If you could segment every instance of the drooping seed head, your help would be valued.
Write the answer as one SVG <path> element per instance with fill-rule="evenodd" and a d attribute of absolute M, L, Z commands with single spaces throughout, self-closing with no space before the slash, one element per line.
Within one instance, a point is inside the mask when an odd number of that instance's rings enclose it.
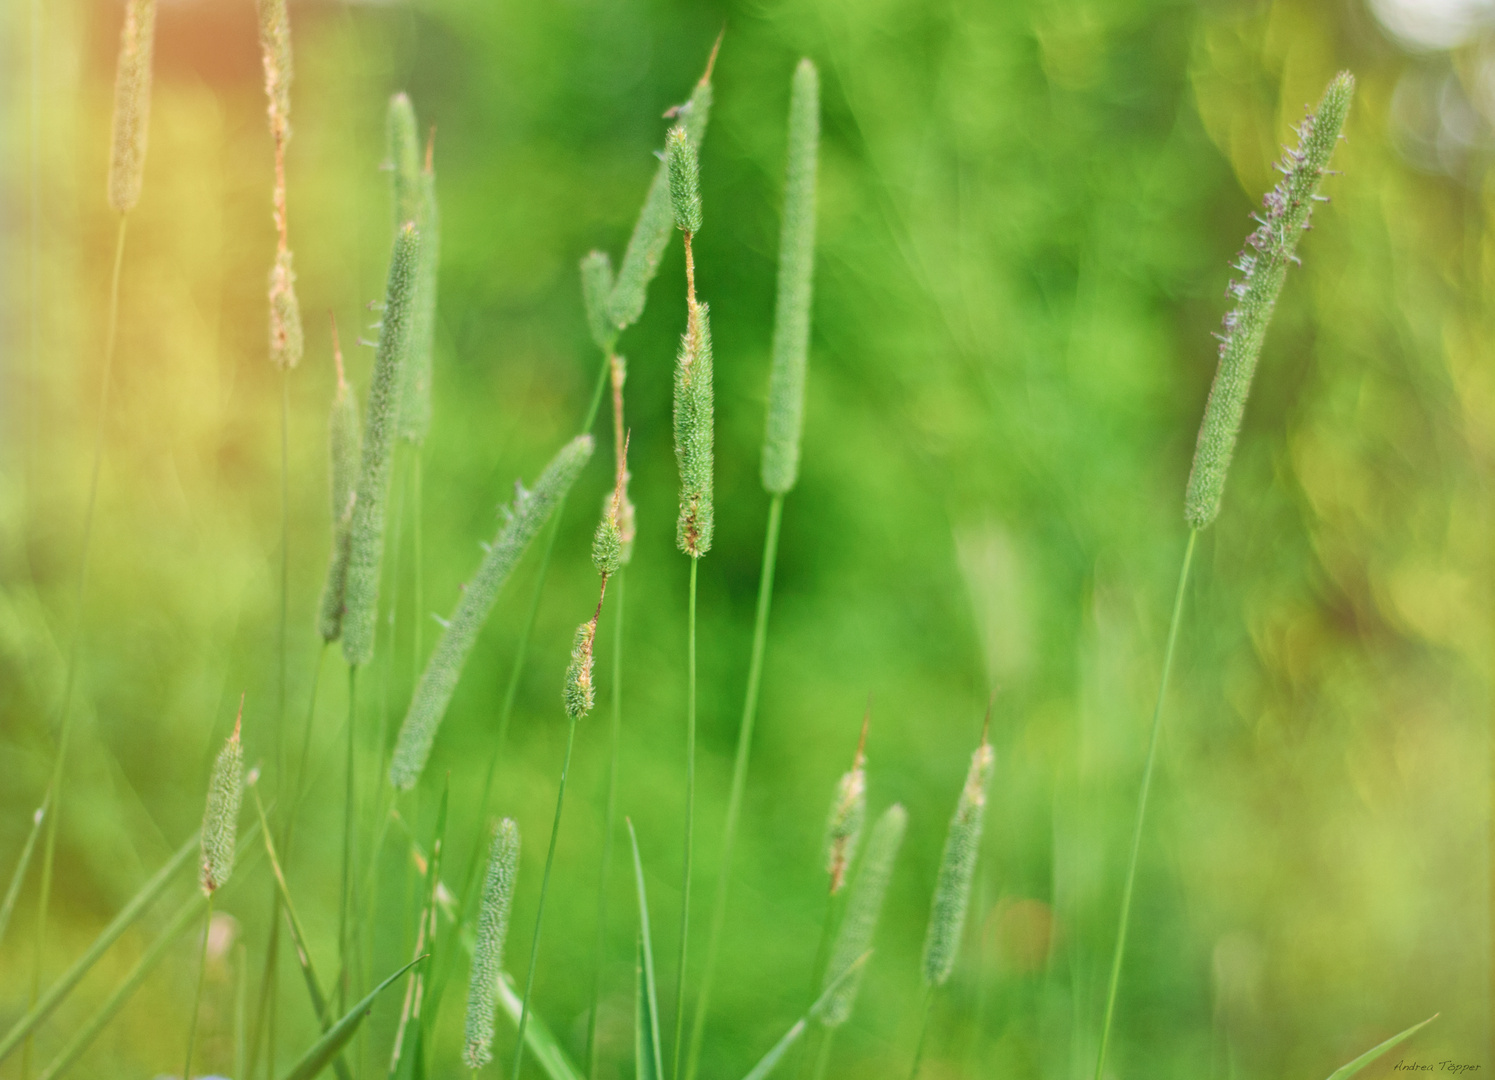
<path fill-rule="evenodd" d="M 270 129 L 275 138 L 282 144 L 290 138 L 290 88 L 293 75 L 289 20 L 285 0 L 258 0 L 259 29 Z"/>
<path fill-rule="evenodd" d="M 594 343 L 605 353 L 611 353 L 620 332 L 613 320 L 609 307 L 609 299 L 614 285 L 614 274 L 610 259 L 604 251 L 592 250 L 581 260 L 580 267 L 584 305 L 590 332 Z"/>
<path fill-rule="evenodd" d="M 930 987 L 942 985 L 952 972 L 957 955 L 969 904 L 970 891 L 978 858 L 986 799 L 986 789 L 993 769 L 994 753 L 984 739 L 972 758 L 967 778 L 948 829 L 937 880 L 923 955 L 923 976 Z"/>
<path fill-rule="evenodd" d="M 852 885 L 846 909 L 825 973 L 822 992 L 831 987 L 834 982 L 871 948 L 895 860 L 906 832 L 907 814 L 901 805 L 894 804 L 883 813 L 873 827 L 861 867 Z M 819 1017 L 825 1027 L 838 1027 L 850 1017 L 860 983 L 859 971 L 841 984 L 824 1004 Z"/>
<path fill-rule="evenodd" d="M 555 456 L 529 491 L 520 489 L 493 544 L 488 547 L 475 575 L 462 590 L 456 606 L 439 639 L 420 678 L 400 730 L 390 765 L 390 781 L 396 789 L 407 790 L 416 784 L 428 758 L 440 725 L 473 644 L 499 593 L 526 548 L 569 491 L 593 452 L 593 439 L 587 434 L 574 438 Z"/>
<path fill-rule="evenodd" d="M 464 1061 L 471 1070 L 478 1070 L 491 1061 L 497 988 L 503 969 L 503 953 L 517 877 L 520 843 L 519 828 L 512 819 L 504 818 L 495 829 L 483 889 L 471 969 L 466 1019 Z"/>
<path fill-rule="evenodd" d="M 564 706 L 569 719 L 579 720 L 591 711 L 595 702 L 595 689 L 593 679 L 594 655 L 593 649 L 596 629 L 596 619 L 580 624 L 575 634 L 570 663 L 566 672 L 563 695 Z"/>
<path fill-rule="evenodd" d="M 201 861 L 200 884 L 205 894 L 209 896 L 228 881 L 233 868 L 238 819 L 243 787 L 244 760 L 240 735 L 243 705 L 242 697 L 233 732 L 217 756 L 210 779 L 201 833 Z"/>
<path fill-rule="evenodd" d="M 153 47 L 156 10 L 156 0 L 127 0 L 121 34 L 115 86 L 110 167 L 108 183 L 108 201 L 112 209 L 122 214 L 132 210 L 138 202 L 147 147 L 152 81 Z"/>
<path fill-rule="evenodd" d="M 329 419 L 329 441 L 332 547 L 320 608 L 319 631 L 325 642 L 336 640 L 341 632 L 350 537 L 361 447 L 361 433 L 355 398 L 345 376 L 335 321 L 332 332 L 337 383 Z"/>
<path fill-rule="evenodd" d="M 788 161 L 780 245 L 776 303 L 765 437 L 761 465 L 762 483 L 770 494 L 786 494 L 797 482 L 803 419 L 815 241 L 816 191 L 820 109 L 818 72 L 812 62 L 802 59 L 793 78 L 788 127 Z"/>
<path fill-rule="evenodd" d="M 1283 179 L 1264 197 L 1264 209 L 1234 267 L 1242 274 L 1227 290 L 1238 303 L 1224 318 L 1217 369 L 1205 408 L 1185 496 L 1185 518 L 1192 529 L 1206 528 L 1217 516 L 1257 362 L 1289 265 L 1299 261 L 1295 252 L 1302 232 L 1309 227 L 1312 208 L 1347 116 L 1354 90 L 1354 77 L 1343 71 L 1330 82 L 1317 110 L 1298 125 L 1299 145 L 1287 151 L 1279 167 Z"/>
<path fill-rule="evenodd" d="M 700 191 L 698 151 L 682 124 L 669 130 L 666 141 L 666 149 L 672 207 L 676 227 L 689 234 L 699 233 L 702 223 L 702 205 Z"/>
<path fill-rule="evenodd" d="M 300 310 L 294 286 L 295 282 L 292 254 L 288 249 L 279 252 L 270 275 L 269 291 L 270 359 L 275 366 L 285 369 L 295 368 L 303 353 L 304 341 Z"/>
<path fill-rule="evenodd" d="M 830 879 L 829 891 L 834 896 L 842 888 L 847 870 L 854 859 L 865 820 L 866 795 L 865 744 L 871 708 L 864 719 L 861 737 L 851 769 L 841 777 L 828 814 L 824 843 L 826 871 Z"/>
<path fill-rule="evenodd" d="M 391 172 L 392 199 L 395 224 L 397 228 L 418 218 L 420 198 L 420 148 L 416 117 L 411 100 L 405 92 L 398 92 L 390 98 L 386 116 L 387 166 Z"/>
<path fill-rule="evenodd" d="M 405 224 L 396 237 L 391 258 L 377 348 L 366 410 L 359 477 L 351 527 L 342 639 L 345 658 L 350 665 L 366 663 L 373 655 L 386 509 L 404 365 L 408 353 L 411 301 L 421 238 L 412 222 Z"/>
<path fill-rule="evenodd" d="M 687 330 L 682 339 L 674 376 L 674 441 L 681 482 L 677 531 L 677 546 L 692 558 L 703 555 L 710 550 L 714 527 L 713 493 L 714 473 L 714 420 L 712 352 L 708 304 L 693 303 L 689 306 Z"/>

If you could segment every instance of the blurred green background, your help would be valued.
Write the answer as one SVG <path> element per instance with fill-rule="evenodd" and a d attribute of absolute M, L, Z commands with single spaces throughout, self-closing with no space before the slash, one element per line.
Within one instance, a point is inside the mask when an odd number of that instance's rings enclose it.
<path fill-rule="evenodd" d="M 529 481 L 580 422 L 599 359 L 586 334 L 575 265 L 592 246 L 619 255 L 654 168 L 667 107 L 684 99 L 725 25 L 702 164 L 707 225 L 697 241 L 698 284 L 716 323 L 717 546 L 702 563 L 697 926 L 705 929 L 746 667 L 767 498 L 758 485 L 790 72 L 803 54 L 821 67 L 824 109 L 816 295 L 802 480 L 787 504 L 753 772 L 703 1076 L 741 1076 L 801 1010 L 825 901 L 818 844 L 834 780 L 848 766 L 868 694 L 871 809 L 902 801 L 912 824 L 856 1015 L 839 1041 L 833 1076 L 906 1076 L 922 993 L 917 962 L 942 836 L 992 689 L 997 766 L 967 951 L 933 1013 L 926 1078 L 1090 1076 L 1124 861 L 1184 526 L 1181 492 L 1213 363 L 1229 268 L 1290 129 L 1340 67 L 1360 79 L 1345 143 L 1269 336 L 1222 514 L 1195 561 L 1109 1069 L 1124 1077 L 1317 1077 L 1434 1011 L 1439 1022 L 1366 1075 L 1388 1075 L 1397 1058 L 1495 1066 L 1490 1043 L 1491 509 L 1495 44 L 1484 5 L 1410 0 L 1125 0 L 431 3 L 291 3 L 296 64 L 288 202 L 308 351 L 291 378 L 289 731 L 300 734 L 319 652 L 312 622 L 329 546 L 324 426 L 333 380 L 326 312 L 335 312 L 359 393 L 392 230 L 382 126 L 387 95 L 406 88 L 435 137 L 444 237 L 432 431 L 425 469 L 425 606 L 446 614 L 519 477 Z M 58 974 L 199 820 L 206 774 L 243 690 L 249 759 L 273 763 L 278 690 L 280 378 L 265 358 L 272 160 L 250 1 L 162 0 L 145 195 L 131 220 L 59 853 L 48 976 Z M 3 437 L 0 441 L 0 863 L 7 878 L 47 781 L 72 626 L 114 232 L 104 190 L 119 3 L 33 0 L 4 9 Z M 639 546 L 629 573 L 620 810 L 637 824 L 651 891 L 663 997 L 673 997 L 683 796 L 686 560 L 675 551 L 669 372 L 684 319 L 682 257 L 673 243 L 640 324 L 623 335 Z M 610 471 L 602 452 L 570 501 L 494 799 L 526 833 L 509 967 L 524 970 L 565 732 L 559 691 L 572 631 L 596 602 L 587 546 Z M 582 725 L 541 953 L 536 1006 L 579 1058 L 591 985 L 607 743 L 605 708 Z M 450 769 L 455 851 L 479 835 L 475 801 L 538 560 L 532 552 L 481 637 L 408 818 L 428 838 L 440 775 Z M 318 773 L 288 872 L 324 972 L 334 970 L 344 681 L 336 652 L 324 658 L 313 744 Z M 185 938 L 79 1067 L 79 1075 L 146 1077 L 177 1067 L 195 975 L 194 945 Z M 258 973 L 271 903 L 263 862 L 225 894 L 240 944 L 212 952 L 201 1064 L 227 1073 L 240 966 Z M 601 1019 L 602 1077 L 631 1076 L 634 915 L 623 847 L 616 846 Z M 381 727 L 399 722 L 411 683 L 410 544 L 404 532 L 394 621 L 359 721 L 369 790 Z M 168 903 L 117 947 L 38 1040 L 43 1062 L 109 990 L 171 911 Z M 36 874 L 0 951 L 0 1028 L 24 1010 Z M 283 1067 L 314 1035 L 298 977 L 283 951 L 279 1037 Z M 396 884 L 383 889 L 375 971 L 409 954 Z M 432 1054 L 437 1076 L 458 1070 L 462 990 L 453 986 Z M 370 1024 L 366 1065 L 381 1067 L 396 1001 Z"/>

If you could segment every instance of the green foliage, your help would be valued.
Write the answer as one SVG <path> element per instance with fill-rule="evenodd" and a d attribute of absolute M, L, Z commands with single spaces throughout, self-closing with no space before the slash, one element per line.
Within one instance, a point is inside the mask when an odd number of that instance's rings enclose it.
<path fill-rule="evenodd" d="M 641 858 L 632 820 L 627 820 L 633 863 L 639 920 L 636 950 L 636 965 L 634 1026 L 635 1072 L 636 1080 L 664 1080 L 657 988 L 654 967 L 648 905 Z"/>
<path fill-rule="evenodd" d="M 1439 1014 L 1435 1014 L 1425 1020 L 1415 1024 L 1379 1044 L 1335 1071 L 1327 1080 L 1347 1080 L 1358 1073 L 1380 1056 L 1408 1039 L 1435 1020 Z"/>
<path fill-rule="evenodd" d="M 108 200 L 111 208 L 122 215 L 136 207 L 140 195 L 147 145 L 151 99 L 156 9 L 156 0 L 127 0 L 116 71 L 111 155 L 108 182 Z"/>
<path fill-rule="evenodd" d="M 313 1080 L 331 1063 L 351 1040 L 383 991 L 393 984 L 407 971 L 423 960 L 424 956 L 411 961 L 388 976 L 328 1029 L 326 1033 L 311 1046 L 284 1076 L 283 1080 Z"/>

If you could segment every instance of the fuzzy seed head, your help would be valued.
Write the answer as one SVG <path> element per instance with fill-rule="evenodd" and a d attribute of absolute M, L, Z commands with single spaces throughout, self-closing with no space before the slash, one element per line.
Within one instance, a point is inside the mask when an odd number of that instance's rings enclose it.
<path fill-rule="evenodd" d="M 841 777 L 828 814 L 825 838 L 825 859 L 826 871 L 830 878 L 830 892 L 833 896 L 841 890 L 848 869 L 855 856 L 865 819 L 866 803 L 866 778 L 864 758 L 859 751 L 854 767 Z"/>
<path fill-rule="evenodd" d="M 930 987 L 942 985 L 949 977 L 955 964 L 969 903 L 970 891 L 978 858 L 986 799 L 986 789 L 993 769 L 994 755 L 991 746 L 984 741 L 973 756 L 968 775 L 947 833 L 933 900 L 923 959 L 923 976 Z"/>
<path fill-rule="evenodd" d="M 628 495 L 628 485 L 632 477 L 627 467 L 627 449 L 628 439 L 624 422 L 623 390 L 626 379 L 626 362 L 622 356 L 615 354 L 610 357 L 614 431 L 615 473 L 614 491 L 608 502 L 617 524 L 620 546 L 619 559 L 620 565 L 626 565 L 630 560 L 636 532 L 635 509 Z"/>
<path fill-rule="evenodd" d="M 492 1060 L 491 1046 L 494 1034 L 494 1021 L 498 982 L 503 970 L 503 954 L 517 876 L 520 845 L 519 828 L 512 819 L 504 818 L 495 829 L 483 889 L 471 969 L 466 1020 L 464 1060 L 469 1069 L 478 1070 Z"/>
<path fill-rule="evenodd" d="M 205 894 L 209 896 L 227 882 L 233 868 L 237 827 L 243 787 L 244 762 L 240 733 L 242 702 L 232 735 L 217 756 L 210 779 L 201 833 L 201 865 L 200 884 Z"/>
<path fill-rule="evenodd" d="M 269 125 L 273 136 L 282 144 L 290 138 L 290 88 L 293 76 L 289 20 L 285 0 L 258 0 L 259 30 L 268 106 Z"/>
<path fill-rule="evenodd" d="M 410 340 L 401 395 L 400 434 L 408 442 L 422 444 L 429 429 L 432 412 L 432 377 L 440 253 L 440 217 L 436 194 L 433 164 L 434 132 L 427 144 L 426 162 L 417 179 L 418 196 L 415 220 L 420 242 L 410 313 Z"/>
<path fill-rule="evenodd" d="M 609 576 L 616 572 L 622 561 L 622 539 L 616 512 L 616 499 L 609 498 L 606 510 L 595 532 L 592 548 L 592 560 L 599 573 L 605 577 Z"/>
<path fill-rule="evenodd" d="M 1347 116 L 1354 88 L 1354 78 L 1344 71 L 1330 82 L 1316 113 L 1310 114 L 1297 129 L 1299 145 L 1287 150 L 1279 168 L 1283 178 L 1264 198 L 1264 210 L 1256 216 L 1259 227 L 1246 239 L 1249 250 L 1241 254 L 1234 265 L 1242 276 L 1231 283 L 1228 292 L 1238 303 L 1224 318 L 1217 369 L 1205 408 L 1185 496 L 1185 518 L 1192 529 L 1206 528 L 1217 516 L 1257 362 L 1289 265 L 1297 261 L 1296 250 L 1302 232 L 1309 227 L 1312 208 Z"/>
<path fill-rule="evenodd" d="M 304 344 L 303 331 L 299 306 L 294 287 L 295 277 L 292 254 L 288 249 L 279 252 L 270 274 L 269 303 L 270 359 L 276 367 L 286 369 L 294 368 L 302 357 Z"/>
<path fill-rule="evenodd" d="M 394 219 L 397 228 L 405 223 L 417 220 L 420 200 L 420 149 L 416 117 L 410 97 L 402 91 L 391 96 L 386 116 L 387 166 L 391 172 Z"/>
<path fill-rule="evenodd" d="M 569 719 L 579 720 L 591 711 L 595 702 L 595 689 L 593 679 L 594 655 L 593 649 L 597 622 L 593 619 L 578 626 L 574 639 L 571 660 L 566 673 L 563 695 L 564 706 Z"/>
<path fill-rule="evenodd" d="M 906 831 L 907 813 L 901 805 L 894 804 L 880 816 L 872 830 L 863 862 L 851 889 L 845 913 L 826 970 L 822 993 L 871 948 L 895 861 Z M 842 984 L 824 1005 L 820 1017 L 824 1027 L 837 1027 L 849 1020 L 859 987 L 860 973 L 853 975 Z"/>
<path fill-rule="evenodd" d="M 677 523 L 677 546 L 688 555 L 697 558 L 710 550 L 714 527 L 713 492 L 714 470 L 714 420 L 712 352 L 708 304 L 690 303 L 687 330 L 682 338 L 674 379 L 674 432 L 675 452 L 681 480 L 679 511 Z"/>
<path fill-rule="evenodd" d="M 700 191 L 698 150 L 683 125 L 677 125 L 668 132 L 666 143 L 666 157 L 669 173 L 669 186 L 675 224 L 680 230 L 693 235 L 699 232 L 702 224 L 702 205 Z"/>
<path fill-rule="evenodd" d="M 593 439 L 587 434 L 574 438 L 554 457 L 529 491 L 520 489 L 493 544 L 487 549 L 475 575 L 462 590 L 456 606 L 421 675 L 400 730 L 390 765 L 390 781 L 396 789 L 407 790 L 416 784 L 428 758 L 444 714 L 475 641 L 501 589 L 527 547 L 569 491 L 593 452 Z"/>
<path fill-rule="evenodd" d="M 127 0 L 121 34 L 115 86 L 110 169 L 108 181 L 108 202 L 114 211 L 123 214 L 134 208 L 139 198 L 147 146 L 152 82 L 153 49 L 156 9 L 156 0 Z"/>
<path fill-rule="evenodd" d="M 361 445 L 360 425 L 355 398 L 343 372 L 340 352 L 336 344 L 336 331 L 334 326 L 334 345 L 338 380 L 329 420 L 329 440 L 332 546 L 329 568 L 320 606 L 319 631 L 325 642 L 336 640 L 341 632 L 350 537 Z"/>
<path fill-rule="evenodd" d="M 592 250 L 581 261 L 580 266 L 584 306 L 592 339 L 597 346 L 606 353 L 610 353 L 617 340 L 619 329 L 612 319 L 609 302 L 614 283 L 614 274 L 610 258 L 604 251 Z"/>

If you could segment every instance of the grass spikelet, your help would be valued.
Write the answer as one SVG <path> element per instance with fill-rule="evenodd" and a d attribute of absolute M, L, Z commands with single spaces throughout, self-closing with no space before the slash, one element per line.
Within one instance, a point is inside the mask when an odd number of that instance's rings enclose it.
<path fill-rule="evenodd" d="M 674 378 L 674 441 L 681 482 L 677 528 L 677 546 L 695 559 L 709 551 L 713 536 L 714 411 L 712 385 L 712 351 L 708 304 L 695 302 L 693 296 L 689 303 L 687 331 L 682 338 Z"/>
<path fill-rule="evenodd" d="M 290 88 L 293 73 L 289 20 L 285 0 L 258 0 L 259 32 L 271 130 L 279 142 L 289 138 Z"/>
<path fill-rule="evenodd" d="M 271 272 L 269 290 L 270 360 L 278 368 L 293 368 L 298 364 L 304 349 L 304 337 L 298 300 L 294 289 L 295 277 L 292 251 L 282 250 L 277 253 L 276 260 Z"/>
<path fill-rule="evenodd" d="M 127 0 L 116 73 L 108 197 L 110 208 L 121 214 L 128 213 L 138 202 L 147 147 L 152 81 L 153 48 L 156 10 L 156 0 Z"/>
<path fill-rule="evenodd" d="M 416 117 L 410 97 L 402 91 L 392 95 L 389 102 L 386 119 L 387 161 L 386 166 L 391 172 L 394 220 L 396 228 L 417 218 L 420 198 L 420 151 Z"/>
<path fill-rule="evenodd" d="M 666 161 L 668 166 L 670 193 L 675 226 L 682 231 L 692 235 L 700 231 L 703 221 L 703 210 L 700 193 L 698 149 L 688 135 L 683 125 L 677 125 L 668 132 L 666 142 Z"/>
<path fill-rule="evenodd" d="M 271 362 L 281 369 L 295 368 L 302 356 L 304 341 L 299 305 L 294 288 L 295 276 L 288 240 L 285 157 L 290 134 L 290 87 L 292 79 L 292 60 L 289 22 L 285 0 L 258 0 L 259 28 L 269 128 L 274 142 L 275 182 L 273 197 L 274 218 L 277 231 L 277 256 L 270 275 L 268 292 L 270 353 Z"/>
<path fill-rule="evenodd" d="M 400 431 L 402 438 L 417 444 L 423 443 L 431 421 L 432 364 L 434 345 L 440 252 L 440 219 L 435 187 L 433 129 L 427 143 L 424 164 L 416 180 L 417 204 L 414 220 L 421 239 L 411 311 L 410 345 L 405 370 L 406 376 L 401 400 Z"/>
<path fill-rule="evenodd" d="M 788 128 L 788 150 L 765 438 L 760 471 L 764 488 L 771 494 L 788 493 L 797 481 L 803 418 L 814 257 L 816 208 L 816 182 L 820 117 L 818 71 L 807 57 L 798 64 L 792 83 Z"/>
<path fill-rule="evenodd" d="M 402 368 L 408 348 L 410 303 L 420 243 L 414 224 L 407 223 L 396 237 L 390 263 L 380 332 L 366 409 L 359 478 L 351 527 L 342 638 L 344 655 L 349 665 L 360 665 L 372 658 L 377 617 L 377 597 L 384 542 L 384 523 L 390 479 L 394 430 L 397 418 Z"/>
<path fill-rule="evenodd" d="M 827 819 L 825 846 L 826 871 L 830 879 L 830 893 L 835 896 L 842 888 L 847 870 L 855 855 L 865 819 L 866 800 L 865 744 L 870 716 L 870 708 L 863 721 L 861 735 L 852 768 L 841 777 Z"/>
<path fill-rule="evenodd" d="M 894 804 L 883 813 L 873 827 L 862 864 L 851 890 L 846 911 L 826 971 L 824 985 L 827 989 L 870 950 L 896 857 L 906 832 L 907 814 L 902 805 Z M 840 984 L 824 1005 L 821 1015 L 822 1025 L 832 1028 L 840 1026 L 850 1017 L 859 986 L 860 972 Z"/>
<path fill-rule="evenodd" d="M 520 489 L 503 525 L 472 579 L 468 582 L 423 671 L 399 733 L 390 768 L 390 781 L 398 790 L 413 787 L 423 769 L 440 724 L 473 645 L 498 594 L 526 547 L 562 500 L 593 453 L 593 439 L 586 434 L 571 440 L 551 461 L 529 492 Z"/>
<path fill-rule="evenodd" d="M 566 673 L 563 697 L 566 714 L 573 720 L 581 719 L 591 711 L 595 702 L 595 689 L 593 679 L 594 657 L 593 649 L 596 629 L 596 618 L 580 625 L 575 633 L 570 663 Z"/>
<path fill-rule="evenodd" d="M 609 256 L 604 251 L 592 250 L 581 260 L 580 267 L 584 305 L 590 332 L 594 343 L 605 353 L 610 354 L 616 343 L 619 329 L 612 319 L 608 306 L 614 283 L 614 273 Z"/>
<path fill-rule="evenodd" d="M 337 383 L 329 419 L 329 439 L 332 545 L 328 571 L 320 606 L 319 631 L 325 642 L 336 640 L 341 631 L 350 536 L 357 481 L 361 441 L 360 425 L 355 399 L 344 372 L 343 361 L 334 320 L 332 327 L 333 346 Z"/>
<path fill-rule="evenodd" d="M 518 870 L 520 839 L 518 825 L 506 817 L 496 826 L 483 888 L 475 946 L 473 951 L 466 1018 L 464 1061 L 470 1069 L 478 1070 L 492 1060 L 492 1044 L 498 982 L 503 972 L 503 955 Z"/>
<path fill-rule="evenodd" d="M 608 305 L 614 323 L 621 331 L 637 321 L 645 307 L 648 286 L 657 272 L 674 225 L 667 163 L 661 154 L 661 160 L 625 250 Z M 711 77 L 720 37 L 711 53 L 706 69 L 686 103 L 669 110 L 667 117 L 678 119 L 692 143 L 698 148 L 705 135 L 713 98 Z"/>
<path fill-rule="evenodd" d="M 1234 265 L 1242 276 L 1230 284 L 1228 292 L 1238 303 L 1225 317 L 1220 340 L 1218 365 L 1200 428 L 1185 497 L 1185 519 L 1196 530 L 1208 526 L 1217 515 L 1259 354 L 1290 264 L 1298 262 L 1295 251 L 1302 232 L 1308 228 L 1314 202 L 1322 199 L 1318 191 L 1343 127 L 1353 95 L 1354 78 L 1343 71 L 1330 82 L 1316 112 L 1309 114 L 1297 129 L 1299 145 L 1287 150 L 1278 168 L 1283 178 L 1264 198 L 1264 211 L 1256 216 L 1258 227 L 1247 239 L 1247 246 Z"/>
<path fill-rule="evenodd" d="M 619 537 L 619 565 L 627 565 L 630 560 L 636 533 L 636 521 L 635 508 L 628 496 L 628 484 L 632 476 L 627 467 L 627 438 L 624 425 L 623 391 L 626 378 L 626 360 L 615 354 L 610 357 L 615 461 L 615 488 L 610 500 L 613 505 Z"/>
<path fill-rule="evenodd" d="M 243 705 L 242 696 L 234 730 L 216 759 L 209 785 L 201 833 L 201 865 L 200 884 L 205 894 L 210 896 L 227 882 L 233 868 L 238 819 L 243 789 L 244 769 L 243 751 L 240 737 Z"/>
<path fill-rule="evenodd" d="M 923 955 L 923 973 L 925 981 L 931 988 L 942 985 L 953 971 L 969 903 L 970 890 L 978 857 L 986 799 L 986 788 L 993 769 L 994 754 L 983 733 L 982 743 L 973 755 L 967 778 L 949 827 L 942 855 Z"/>

